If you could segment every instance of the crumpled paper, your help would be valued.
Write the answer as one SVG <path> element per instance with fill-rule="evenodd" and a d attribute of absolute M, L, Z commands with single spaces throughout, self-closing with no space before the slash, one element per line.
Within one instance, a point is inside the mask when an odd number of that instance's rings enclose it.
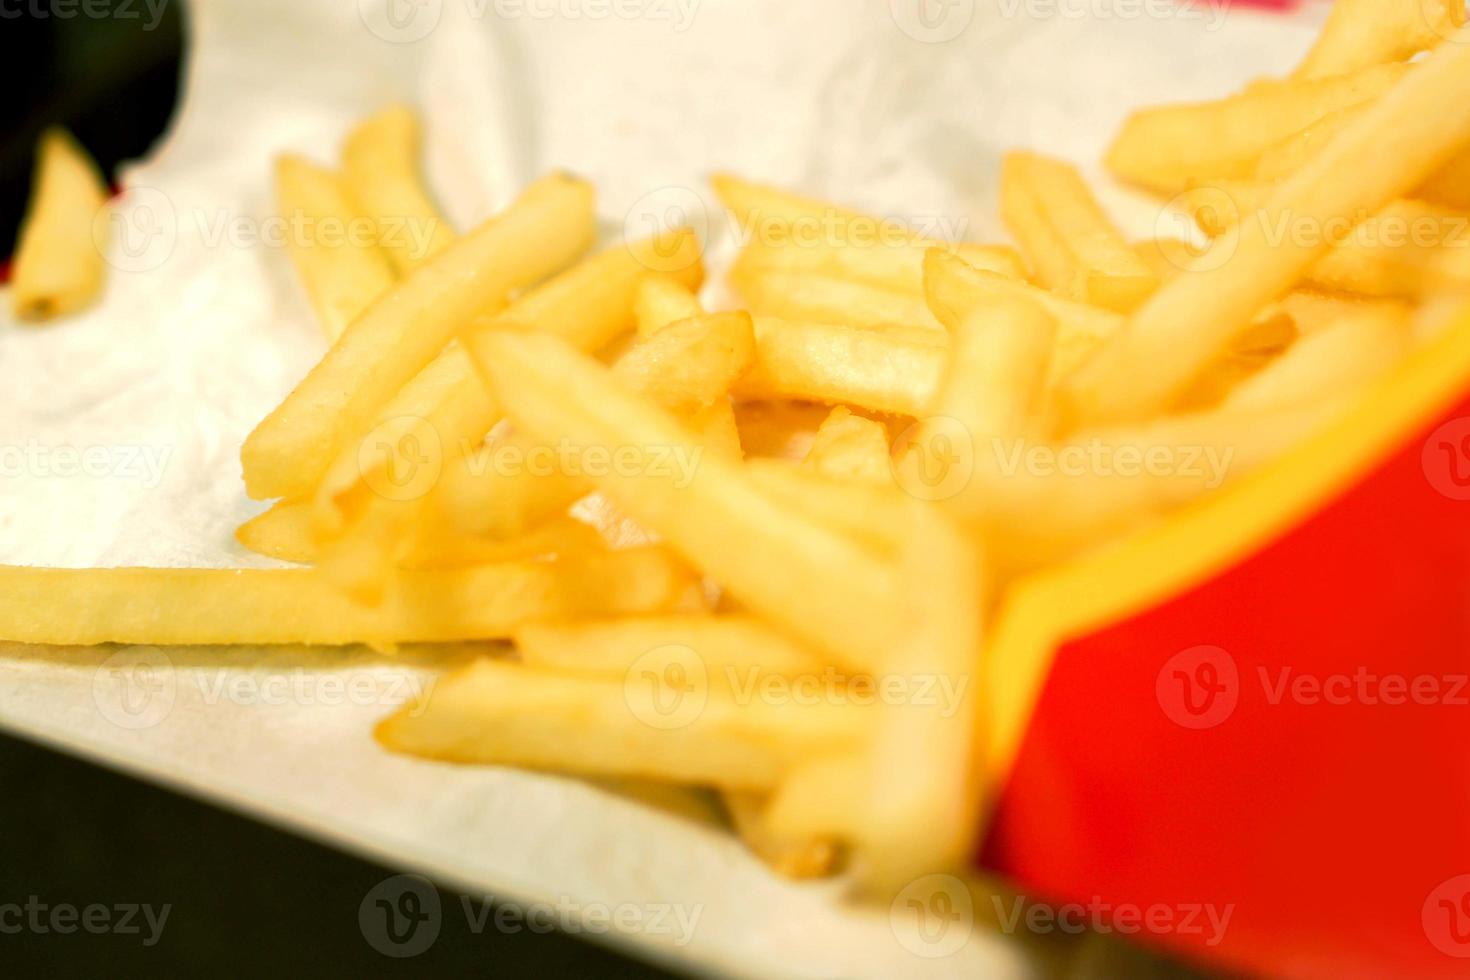
<path fill-rule="evenodd" d="M 0 319 L 0 562 L 42 565 L 267 566 L 233 542 L 233 528 L 263 508 L 243 495 L 239 443 L 321 355 L 325 346 L 271 223 L 271 159 L 289 150 L 330 162 L 351 122 L 395 98 L 417 103 L 426 118 L 428 176 L 451 218 L 463 228 L 491 214 L 536 175 L 559 166 L 594 180 L 608 238 L 678 207 L 710 234 L 711 303 L 734 243 L 704 178 L 725 169 L 979 241 L 999 236 L 994 196 L 1002 151 L 1026 146 L 1094 164 L 1123 115 L 1136 104 L 1223 95 L 1254 75 L 1284 72 L 1309 44 L 1323 7 L 1286 19 L 1190 0 L 1169 6 L 1158 0 L 507 0 L 196 0 L 188 10 L 191 42 L 186 92 L 174 126 L 150 159 L 125 171 L 105 299 L 88 313 L 37 329 Z M 610 936 L 685 969 L 751 976 L 1030 976 L 1041 963 L 1024 945 L 980 923 L 999 910 L 976 909 L 959 942 L 919 946 L 885 911 L 844 904 L 841 882 L 799 886 L 774 879 L 717 825 L 707 803 L 694 794 L 660 794 L 498 769 L 455 767 L 388 755 L 368 737 L 372 724 L 425 686 L 459 651 L 409 651 L 392 661 L 361 651 L 145 648 L 43 649 L 0 644 L 0 725 L 241 809 L 342 847 L 476 891 L 567 908 L 561 926 L 608 937 L 607 913 L 632 909 Z M 1152 232 L 1157 205 L 1106 184 L 1102 197 L 1137 234 Z"/>

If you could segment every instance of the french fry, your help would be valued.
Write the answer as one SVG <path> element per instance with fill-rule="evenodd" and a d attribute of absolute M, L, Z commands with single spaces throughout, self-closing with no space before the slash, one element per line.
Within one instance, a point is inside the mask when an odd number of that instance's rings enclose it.
<path fill-rule="evenodd" d="M 401 274 L 407 275 L 446 250 L 457 237 L 447 220 L 440 213 L 424 189 L 418 161 L 420 150 L 420 128 L 417 116 L 405 105 L 392 105 L 361 122 L 349 135 L 343 147 L 344 174 L 347 189 L 358 210 L 373 221 L 377 229 L 377 242 Z"/>
<path fill-rule="evenodd" d="M 754 320 L 756 340 L 756 363 L 737 387 L 737 393 L 747 399 L 791 398 L 854 406 L 874 412 L 913 416 L 922 415 L 932 397 L 946 358 L 945 348 L 930 342 L 917 342 L 905 335 L 838 324 L 786 320 L 758 315 Z M 942 345 L 943 333 L 920 328 L 935 334 Z"/>
<path fill-rule="evenodd" d="M 854 541 L 874 556 L 886 561 L 894 557 L 902 540 L 903 498 L 891 477 L 885 484 L 836 479 L 774 459 L 747 460 L 745 471 L 750 480 L 779 505 L 795 515 Z"/>
<path fill-rule="evenodd" d="M 801 880 L 825 877 L 835 872 L 842 862 L 842 847 L 829 837 L 807 837 L 787 838 L 772 831 L 766 819 L 769 794 L 728 791 L 721 795 L 731 823 L 748 848 L 776 873 L 788 879 Z"/>
<path fill-rule="evenodd" d="M 402 643 L 503 638 L 528 621 L 584 618 L 670 609 L 693 585 L 683 567 L 661 548 L 638 551 L 595 553 L 557 562 L 520 562 L 442 570 L 405 571 L 395 579 L 391 600 L 378 608 L 358 607 L 315 569 L 248 570 L 123 568 L 65 569 L 0 566 L 0 638 L 19 642 L 68 645 L 109 643 L 174 644 L 291 644 L 337 645 L 366 643 L 381 647 Z"/>
<path fill-rule="evenodd" d="M 1337 0 L 1321 34 L 1294 76 L 1301 79 L 1316 79 L 1339 75 L 1385 63 L 1405 60 L 1436 45 L 1466 20 L 1463 0 Z"/>
<path fill-rule="evenodd" d="M 930 308 L 951 333 L 958 331 L 972 314 L 1000 302 L 1021 302 L 1036 305 L 1056 322 L 1055 343 L 1052 354 L 1049 385 L 1066 376 L 1096 350 L 1102 341 L 1121 330 L 1125 321 L 1123 315 L 1062 298 L 1039 288 L 973 269 L 940 252 L 931 252 L 926 261 L 926 292 Z"/>
<path fill-rule="evenodd" d="M 110 195 L 96 164 L 66 130 L 50 127 L 39 140 L 30 200 L 21 227 L 15 254 L 11 301 L 17 319 L 39 321 L 74 313 L 92 304 L 103 287 L 105 267 L 104 242 L 94 238 L 94 230 Z"/>
<path fill-rule="evenodd" d="M 1007 155 L 1002 171 L 1001 212 L 1007 226 L 1029 260 L 1038 283 L 1072 299 L 1124 313 L 1136 308 L 1158 286 L 1158 279 L 1112 224 L 1074 167 L 1063 162 L 1031 153 L 1015 152 Z"/>
<path fill-rule="evenodd" d="M 654 462 L 673 450 L 693 451 L 689 434 L 674 419 L 620 386 L 609 372 L 553 337 L 491 333 L 466 338 L 476 362 L 514 420 L 543 439 L 565 441 L 578 449 L 617 447 L 649 464 L 610 470 L 595 480 L 598 488 L 756 612 L 840 662 L 860 669 L 879 660 L 884 623 L 890 622 L 891 571 L 850 541 L 785 512 L 744 475 L 740 464 L 706 453 L 688 473 L 677 473 Z"/>
<path fill-rule="evenodd" d="M 908 540 L 901 557 L 905 621 L 895 632 L 891 652 L 880 677 L 887 691 L 907 692 L 913 696 L 886 695 L 879 700 L 862 803 L 854 815 L 858 875 L 869 888 L 887 896 L 923 874 L 967 866 L 980 824 L 980 758 L 975 707 L 982 637 L 981 610 L 985 603 L 980 553 L 943 513 L 915 500 L 911 506 Z M 917 696 L 921 684 L 933 684 L 939 696 Z"/>
<path fill-rule="evenodd" d="M 569 263 L 589 245 L 595 232 L 593 193 L 588 184 L 556 174 L 533 185 L 509 210 L 477 229 L 377 301 L 351 325 L 322 360 L 295 389 L 247 438 L 241 452 L 247 492 L 255 499 L 302 497 L 312 492 L 326 468 L 350 442 L 369 430 L 380 408 L 442 350 L 455 333 L 478 315 L 503 308 L 511 291 L 530 284 Z"/>
<path fill-rule="evenodd" d="M 1358 115 L 1366 107 L 1360 106 L 1329 115 L 1270 149 L 1260 157 L 1254 176 L 1257 181 L 1278 183 L 1302 167 Z M 1454 154 L 1448 161 L 1409 196 L 1452 208 L 1470 210 L 1470 146 Z"/>
<path fill-rule="evenodd" d="M 516 536 L 563 511 L 594 488 L 588 480 L 559 466 L 555 448 L 532 432 L 516 431 L 487 445 L 447 475 L 444 494 L 436 501 L 449 525 L 498 538 Z M 675 414 L 691 419 L 715 407 L 734 381 L 749 368 L 754 345 L 749 315 L 737 313 L 699 317 L 666 327 L 633 348 L 613 369 L 617 383 Z M 547 460 L 547 466 L 520 465 L 514 473 L 501 473 L 496 460 L 508 458 L 523 463 Z M 688 461 L 697 466 L 698 454 Z"/>
<path fill-rule="evenodd" d="M 788 840 L 823 839 L 856 840 L 861 830 L 860 810 L 866 805 L 866 789 L 872 776 L 872 761 L 866 754 L 851 753 L 812 759 L 790 771 L 770 797 L 763 815 L 765 825 L 769 832 Z"/>
<path fill-rule="evenodd" d="M 808 275 L 854 281 L 894 291 L 917 293 L 923 289 L 923 261 L 925 253 L 930 247 L 942 248 L 976 268 L 1017 279 L 1026 279 L 1026 268 L 1019 254 L 1010 246 L 965 244 L 949 245 L 910 241 L 888 244 L 829 243 L 825 242 L 772 244 L 756 241 L 744 246 L 736 267 L 754 274 L 765 271 L 794 275 Z"/>
<path fill-rule="evenodd" d="M 634 317 L 638 338 L 646 338 L 671 323 L 699 315 L 702 311 L 695 293 L 680 282 L 661 276 L 649 276 L 639 284 L 634 305 Z"/>
<path fill-rule="evenodd" d="M 854 705 L 803 705 L 755 700 L 742 704 L 730 691 L 653 663 L 623 678 L 581 677 L 481 659 L 440 679 L 423 701 L 406 707 L 379 725 L 376 738 L 392 750 L 453 762 L 517 766 L 594 776 L 636 777 L 741 790 L 766 791 L 805 756 L 850 749 L 863 741 L 871 714 Z"/>
<path fill-rule="evenodd" d="M 935 414 L 959 421 L 977 444 L 1035 434 L 1049 428 L 1042 418 L 1045 389 L 1056 332 L 1056 322 L 1037 304 L 1007 298 L 972 311 L 952 338 L 950 364 L 933 410 Z"/>
<path fill-rule="evenodd" d="M 602 549 L 602 540 L 594 528 L 569 518 L 545 523 L 523 536 L 509 539 L 490 539 L 464 534 L 414 539 L 413 546 L 401 559 L 403 566 L 413 568 L 435 568 L 458 567 L 541 557 L 573 555 Z M 313 564 L 320 560 L 320 547 L 312 528 L 313 511 L 310 501 L 280 501 L 236 530 L 236 540 L 256 554 L 301 564 Z"/>
<path fill-rule="evenodd" d="M 892 324 L 938 327 L 921 297 L 912 293 L 837 277 L 794 273 L 764 269 L 738 268 L 731 273 L 731 283 L 753 315 L 799 321 L 840 324 L 863 328 Z"/>
<path fill-rule="evenodd" d="M 801 467 L 820 477 L 837 481 L 851 481 L 881 486 L 894 484 L 886 430 L 882 424 L 854 414 L 846 407 L 836 407 L 817 432 L 814 443 Z"/>
<path fill-rule="evenodd" d="M 288 238 L 288 253 L 306 290 L 322 330 L 329 342 L 335 342 L 348 325 L 396 283 L 396 274 L 386 254 L 370 241 L 353 241 L 351 232 L 356 215 L 343 190 L 340 176 L 291 154 L 276 161 L 276 206 L 279 214 L 309 230 L 309 238 L 302 240 L 293 235 Z"/>
<path fill-rule="evenodd" d="M 738 615 L 663 615 L 571 624 L 530 624 L 516 631 L 513 640 L 524 662 L 535 667 L 573 673 L 623 678 L 648 651 L 664 647 L 682 647 L 692 651 L 711 678 L 728 673 L 754 671 L 791 677 L 820 674 L 827 667 L 823 659 L 752 616 Z"/>
<path fill-rule="evenodd" d="M 1223 403 L 1223 410 L 1241 412 L 1265 412 L 1274 408 L 1311 403 L 1362 388 L 1397 364 L 1409 350 L 1411 334 L 1409 318 L 1404 312 L 1365 311 L 1301 339 L 1292 348 L 1235 389 Z"/>
<path fill-rule="evenodd" d="M 1308 289 L 1296 289 L 1279 302 L 1280 311 L 1291 319 L 1298 333 L 1307 336 L 1336 325 L 1345 318 L 1370 311 L 1408 316 L 1410 308 L 1407 303 L 1397 300 L 1372 299 Z"/>
<path fill-rule="evenodd" d="M 1267 230 L 1282 220 L 1308 222 L 1317 229 L 1328 229 L 1345 215 L 1373 214 L 1419 184 L 1470 139 L 1470 31 L 1461 30 L 1452 43 L 1444 44 L 1348 127 L 1310 164 L 1279 185 L 1266 209 L 1266 219 L 1245 224 L 1237 241 L 1221 239 L 1210 251 L 1211 267 L 1177 278 L 1160 289 L 1066 384 L 1065 401 L 1077 421 L 1099 423 L 1142 419 L 1179 398 L 1182 386 L 1223 350 L 1263 307 L 1286 292 L 1334 243 L 1332 235 L 1271 237 Z M 1391 135 L 1396 152 L 1383 153 L 1383 141 Z"/>
<path fill-rule="evenodd" d="M 1131 115 L 1108 152 L 1105 163 L 1118 178 L 1168 195 L 1182 191 L 1191 179 L 1235 179 L 1251 177 L 1263 152 L 1332 112 L 1376 100 L 1411 71 L 1405 65 L 1377 65 L 1350 74 L 1317 80 L 1287 82 L 1213 102 L 1173 105 L 1142 110 Z"/>
<path fill-rule="evenodd" d="M 804 459 L 814 441 L 817 430 L 830 413 L 830 407 L 824 404 L 781 400 L 749 400 L 736 402 L 734 412 L 743 450 L 747 457 L 781 460 L 797 463 Z M 758 342 L 760 325 L 757 319 Z"/>

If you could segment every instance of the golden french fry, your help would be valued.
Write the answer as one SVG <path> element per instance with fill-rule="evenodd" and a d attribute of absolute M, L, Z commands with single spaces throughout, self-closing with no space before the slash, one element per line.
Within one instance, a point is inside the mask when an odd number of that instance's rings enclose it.
<path fill-rule="evenodd" d="M 443 495 L 436 501 L 449 525 L 496 537 L 515 536 L 558 514 L 594 488 L 586 477 L 567 470 L 555 447 L 532 432 L 516 431 L 494 441 L 448 471 Z M 666 410 L 691 420 L 714 408 L 733 382 L 749 368 L 754 346 L 750 318 L 744 312 L 698 317 L 668 326 L 635 346 L 612 370 L 619 385 L 646 397 Z M 685 466 L 698 465 L 697 455 L 676 461 Z M 517 464 L 513 472 L 498 463 L 503 460 Z M 721 446 L 728 453 L 727 435 Z"/>
<path fill-rule="evenodd" d="M 881 423 L 853 414 L 847 407 L 836 407 L 817 432 L 813 445 L 802 465 L 804 469 L 822 478 L 839 481 L 851 481 L 882 486 L 893 486 L 893 474 L 889 453 L 890 449 L 886 429 Z"/>
<path fill-rule="evenodd" d="M 952 338 L 950 364 L 933 411 L 937 415 L 960 422 L 977 444 L 1043 432 L 1049 427 L 1043 420 L 1045 388 L 1056 334 L 1056 322 L 1037 304 L 1007 297 L 970 312 Z"/>
<path fill-rule="evenodd" d="M 830 413 L 830 407 L 824 404 L 778 400 L 736 401 L 734 412 L 742 446 L 747 457 L 771 458 L 796 463 L 804 459 L 814 441 L 817 430 Z M 760 320 L 756 324 L 759 345 Z"/>
<path fill-rule="evenodd" d="M 885 484 L 839 480 L 774 459 L 747 460 L 746 474 L 761 490 L 789 512 L 852 540 L 880 559 L 889 560 L 895 555 L 902 539 L 903 496 L 899 493 L 892 477 Z"/>
<path fill-rule="evenodd" d="M 785 243 L 775 244 L 756 241 L 745 246 L 738 261 L 738 268 L 753 273 L 768 272 L 850 280 L 894 291 L 917 293 L 923 289 L 923 258 L 929 247 L 942 248 L 976 268 L 1017 279 L 1026 278 L 1026 268 L 1018 253 L 1008 246 L 963 244 L 957 245 L 934 244 L 923 241 L 907 241 L 889 244 L 857 244 L 842 242 Z"/>
<path fill-rule="evenodd" d="M 1260 157 L 1254 176 L 1257 181 L 1274 182 L 1282 180 L 1303 166 L 1358 115 L 1366 107 L 1360 106 L 1329 115 L 1270 149 Z M 1449 207 L 1470 210 L 1470 146 L 1454 154 L 1446 164 L 1428 178 L 1411 196 Z"/>
<path fill-rule="evenodd" d="M 1351 74 L 1317 80 L 1287 82 L 1213 102 L 1173 105 L 1141 110 L 1129 118 L 1107 154 L 1107 166 L 1118 178 L 1164 193 L 1175 193 L 1185 188 L 1189 179 L 1233 179 L 1250 177 L 1260 156 L 1269 148 L 1330 113 L 1377 99 L 1411 71 L 1404 65 L 1376 65 Z"/>
<path fill-rule="evenodd" d="M 687 472 L 659 463 L 675 451 L 693 455 L 691 436 L 673 418 L 622 387 L 609 371 L 554 338 L 528 334 L 489 333 L 465 338 L 477 363 L 517 424 L 547 440 L 560 440 L 580 450 L 619 451 L 642 464 L 607 469 L 593 481 L 633 517 L 722 584 L 736 598 L 777 625 L 843 663 L 859 668 L 878 661 L 884 624 L 893 621 L 891 570 L 846 539 L 785 512 L 746 476 L 740 464 L 706 453 Z"/>
<path fill-rule="evenodd" d="M 1056 328 L 1048 385 L 1053 384 L 1083 362 L 1104 340 L 1122 329 L 1125 317 L 1114 312 L 1067 300 L 1039 288 L 973 269 L 940 252 L 931 252 L 926 261 L 926 291 L 930 308 L 951 333 L 957 332 L 974 312 L 1005 301 L 1033 304 L 1055 320 Z"/>
<path fill-rule="evenodd" d="M 623 677 L 650 651 L 666 647 L 681 647 L 693 652 L 701 667 L 711 678 L 750 671 L 788 676 L 819 675 L 827 666 L 823 659 L 754 617 L 739 615 L 663 615 L 571 624 L 532 624 L 515 631 L 514 642 L 523 660 L 530 666 L 573 673 Z"/>
<path fill-rule="evenodd" d="M 769 794 L 726 790 L 721 796 L 733 827 L 750 850 L 775 872 L 785 878 L 800 880 L 825 877 L 835 872 L 841 864 L 843 855 L 841 846 L 831 837 L 804 837 L 788 838 L 772 831 L 766 820 Z"/>
<path fill-rule="evenodd" d="M 575 676 L 482 659 L 441 678 L 420 702 L 407 706 L 378 726 L 377 739 L 393 750 L 452 762 L 510 765 L 587 775 L 652 778 L 664 781 L 759 791 L 775 786 L 784 773 L 810 754 L 842 751 L 862 742 L 872 714 L 859 706 L 832 704 L 810 705 L 759 700 L 738 701 L 736 695 L 680 668 L 687 666 L 676 653 L 648 658 L 623 678 Z"/>
<path fill-rule="evenodd" d="M 575 554 L 602 549 L 602 540 L 595 529 L 570 518 L 545 523 L 517 539 L 490 539 L 461 534 L 415 539 L 412 550 L 403 557 L 403 565 L 418 568 L 458 567 L 541 557 Z M 313 511 L 310 501 L 279 501 L 266 511 L 237 528 L 235 537 L 241 544 L 255 553 L 285 561 L 311 565 L 319 560 L 321 550 L 312 527 Z"/>
<path fill-rule="evenodd" d="M 1296 289 L 1282 299 L 1278 305 L 1281 312 L 1291 319 L 1298 333 L 1307 336 L 1335 325 L 1343 319 L 1365 312 L 1373 311 L 1408 316 L 1410 306 L 1399 300 L 1373 299 L 1308 289 Z"/>
<path fill-rule="evenodd" d="M 1344 130 L 1323 152 L 1276 189 L 1261 221 L 1246 222 L 1239 235 L 1217 241 L 1197 271 L 1167 283 L 1068 381 L 1064 394 L 1074 419 L 1084 423 L 1138 420 L 1158 411 L 1180 396 L 1183 387 L 1270 302 L 1284 294 L 1336 241 L 1331 234 L 1273 236 L 1283 219 L 1326 231 L 1346 216 L 1373 214 L 1421 183 L 1470 139 L 1470 30 L 1462 30 L 1453 41 L 1441 46 Z M 1392 139 L 1393 153 L 1384 153 L 1384 141 Z"/>
<path fill-rule="evenodd" d="M 688 423 L 691 432 L 699 444 L 711 452 L 733 459 L 743 459 L 744 452 L 732 398 L 726 395 L 709 408 L 691 418 Z"/>
<path fill-rule="evenodd" d="M 455 333 L 479 314 L 504 308 L 511 290 L 531 284 L 569 263 L 589 245 L 595 233 L 593 191 L 586 183 L 556 174 L 531 186 L 516 204 L 419 269 L 360 316 L 300 384 L 247 438 L 241 452 L 247 492 L 254 498 L 301 497 L 311 493 L 327 467 L 349 443 L 369 430 L 380 408 L 443 349 Z"/>
<path fill-rule="evenodd" d="M 373 221 L 377 231 L 376 241 L 403 275 L 434 259 L 454 242 L 457 236 L 431 200 L 423 185 L 419 167 L 420 129 L 417 115 L 405 105 L 391 105 L 360 123 L 347 138 L 343 150 L 344 173 L 347 189 L 358 210 Z"/>
<path fill-rule="evenodd" d="M 943 512 L 915 500 L 911 505 L 907 541 L 900 558 L 907 621 L 893 633 L 891 652 L 878 677 L 885 693 L 877 700 L 878 723 L 872 738 L 862 804 L 853 818 L 858 874 L 868 887 L 887 895 L 923 874 L 966 867 L 979 833 L 981 789 L 976 703 L 982 638 L 981 611 L 985 604 L 981 557 L 972 540 L 951 523 Z"/>
<path fill-rule="evenodd" d="M 355 241 L 354 226 L 358 218 L 344 192 L 341 177 L 300 157 L 288 155 L 276 160 L 276 206 L 279 214 L 310 232 L 305 240 L 293 235 L 288 238 L 288 253 L 305 287 L 321 327 L 330 342 L 334 342 L 352 321 L 392 287 L 397 279 L 387 255 L 368 236 Z"/>
<path fill-rule="evenodd" d="M 912 416 L 922 415 L 930 402 L 946 358 L 944 334 L 921 327 L 936 336 L 938 342 L 916 341 L 906 334 L 835 324 L 795 321 L 759 316 L 755 318 L 756 364 L 736 388 L 740 396 L 751 399 L 791 398 L 855 406 L 869 411 Z"/>
<path fill-rule="evenodd" d="M 1305 60 L 1295 73 L 1296 78 L 1307 79 L 1326 78 L 1389 62 L 1402 61 L 1433 47 L 1465 21 L 1464 0 L 1337 0 L 1322 32 Z"/>
<path fill-rule="evenodd" d="M 698 299 L 692 290 L 680 282 L 661 276 L 649 276 L 639 284 L 634 305 L 634 317 L 638 337 L 646 338 L 671 323 L 699 315 L 702 311 Z"/>
<path fill-rule="evenodd" d="M 1263 412 L 1278 407 L 1323 400 L 1363 387 L 1392 368 L 1409 350 L 1411 335 L 1409 317 L 1403 313 L 1366 310 L 1299 340 L 1292 348 L 1236 388 L 1223 403 L 1224 411 Z"/>
<path fill-rule="evenodd" d="M 763 816 L 768 831 L 788 840 L 821 839 L 856 840 L 861 826 L 860 810 L 866 805 L 867 786 L 872 776 L 872 761 L 865 754 L 851 753 L 808 760 L 788 773 L 770 797 Z"/>
<path fill-rule="evenodd" d="M 619 380 L 633 390 L 643 393 L 675 415 L 692 416 L 711 408 L 717 400 L 724 398 L 733 384 L 750 369 L 755 357 L 755 337 L 750 315 L 742 312 L 696 316 L 665 327 L 653 336 L 636 345 L 620 358 L 613 369 Z"/>
<path fill-rule="evenodd" d="M 0 567 L 0 638 L 27 643 L 86 645 L 103 643 L 186 644 L 391 644 L 503 638 L 525 622 L 660 611 L 672 607 L 693 585 L 686 571 L 663 548 L 638 551 L 594 553 L 556 562 L 529 561 L 443 570 L 404 571 L 394 578 L 391 600 L 376 609 L 357 606 L 315 569 L 251 570 L 126 568 L 74 569 Z"/>
<path fill-rule="evenodd" d="M 105 269 L 104 241 L 94 238 L 94 230 L 109 198 L 108 188 L 94 161 L 65 129 L 48 128 L 39 141 L 31 195 L 19 234 L 14 263 L 11 301 L 18 319 L 39 321 L 76 312 L 92 304 L 102 289 Z"/>
<path fill-rule="evenodd" d="M 1031 153 L 1008 153 L 1002 170 L 1001 213 L 1010 231 L 1019 242 L 1040 284 L 1067 297 L 1121 312 L 1133 310 L 1158 286 L 1158 279 L 1109 220 L 1073 165 Z"/>
<path fill-rule="evenodd" d="M 731 274 L 731 283 L 750 311 L 757 316 L 864 327 L 894 324 L 939 327 L 920 295 L 863 282 L 826 276 L 737 267 Z"/>

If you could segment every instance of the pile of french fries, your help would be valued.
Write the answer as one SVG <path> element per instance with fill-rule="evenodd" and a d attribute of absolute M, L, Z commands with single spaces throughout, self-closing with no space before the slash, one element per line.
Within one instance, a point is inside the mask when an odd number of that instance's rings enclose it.
<path fill-rule="evenodd" d="M 724 176 L 713 187 L 745 241 L 729 278 L 742 307 L 718 312 L 701 306 L 702 245 L 688 228 L 596 249 L 596 198 L 585 180 L 551 173 L 478 229 L 455 235 L 422 186 L 414 114 L 391 107 L 350 134 L 337 170 L 284 158 L 275 175 L 281 213 L 364 218 L 383 233 L 367 244 L 305 242 L 292 253 L 331 349 L 243 444 L 245 491 L 272 506 L 237 532 L 250 550 L 309 567 L 259 571 L 0 569 L 0 637 L 42 643 L 371 643 L 509 640 L 445 674 L 425 700 L 384 720 L 376 734 L 388 749 L 439 760 L 664 781 L 719 790 L 741 835 L 774 869 L 799 877 L 846 868 L 877 892 L 968 861 L 997 786 L 983 761 L 989 721 L 979 709 L 988 613 L 1023 577 L 1115 542 L 1274 460 L 1324 426 L 1447 321 L 1445 308 L 1470 285 L 1470 242 L 1447 234 L 1470 208 L 1470 40 L 1458 2 L 1339 0 L 1321 39 L 1297 73 L 1213 102 L 1146 109 L 1131 116 L 1106 157 L 1111 173 L 1198 220 L 1192 237 L 1132 241 L 1111 221 L 1073 164 L 1027 151 L 1006 158 L 999 210 L 1015 244 L 932 242 L 872 216 Z M 1037 449 L 1056 459 L 1216 453 L 1229 471 L 1091 465 L 1078 472 L 1016 464 Z M 1443 233 L 1396 246 L 1375 230 L 1405 220 Z M 431 233 L 391 235 L 406 220 Z M 1323 234 L 1271 234 L 1301 224 Z"/>

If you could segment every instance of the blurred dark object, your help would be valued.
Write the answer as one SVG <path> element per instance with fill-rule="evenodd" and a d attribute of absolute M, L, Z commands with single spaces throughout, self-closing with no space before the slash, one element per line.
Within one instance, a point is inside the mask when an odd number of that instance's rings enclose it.
<path fill-rule="evenodd" d="M 26 1 L 0 4 L 0 80 L 7 95 L 0 108 L 0 258 L 10 257 L 29 190 L 36 139 L 47 125 L 59 124 L 68 127 L 99 163 L 105 175 L 112 179 L 119 163 L 144 156 L 168 127 L 178 101 L 181 80 L 185 9 L 181 0 L 92 0 L 88 2 Z"/>
<path fill-rule="evenodd" d="M 409 958 L 391 959 L 373 948 L 359 923 L 359 908 L 368 892 L 396 873 L 247 819 L 20 741 L 0 735 L 0 909 L 32 901 L 55 907 L 149 905 L 158 913 L 170 906 L 153 945 L 143 945 L 153 932 L 142 913 L 134 915 L 135 934 L 12 930 L 16 913 L 0 911 L 0 976 L 202 976 L 351 978 L 398 974 L 517 977 L 661 977 L 667 975 L 570 936 L 529 930 L 498 932 L 493 912 L 478 920 L 463 912 L 459 894 L 440 890 L 441 929 L 429 948 Z M 482 915 L 482 896 L 470 897 L 474 917 Z"/>

